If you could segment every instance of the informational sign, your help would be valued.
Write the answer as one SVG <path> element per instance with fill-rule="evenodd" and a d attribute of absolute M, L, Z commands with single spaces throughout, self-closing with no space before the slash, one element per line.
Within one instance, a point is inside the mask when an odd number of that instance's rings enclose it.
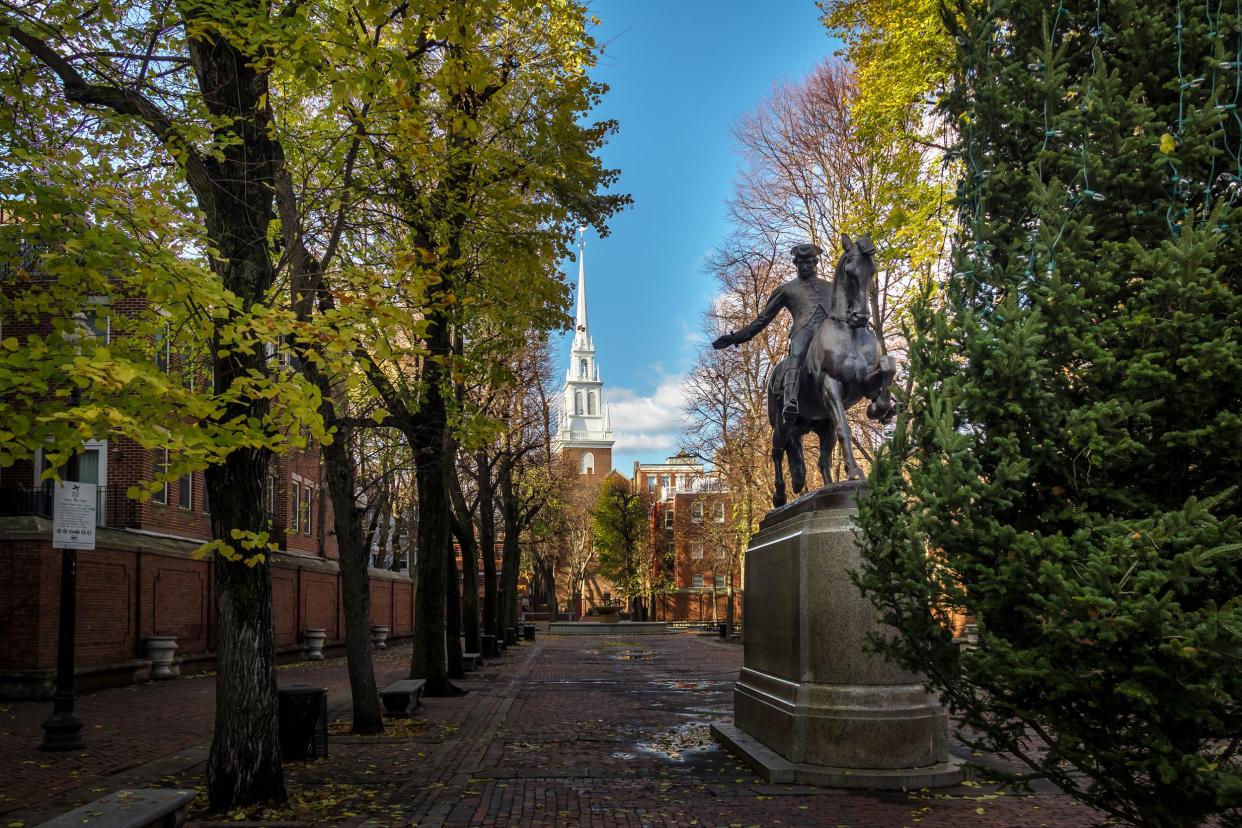
<path fill-rule="evenodd" d="M 56 484 L 54 495 L 52 547 L 66 549 L 94 549 L 97 505 L 97 485 L 93 483 L 63 482 Z"/>

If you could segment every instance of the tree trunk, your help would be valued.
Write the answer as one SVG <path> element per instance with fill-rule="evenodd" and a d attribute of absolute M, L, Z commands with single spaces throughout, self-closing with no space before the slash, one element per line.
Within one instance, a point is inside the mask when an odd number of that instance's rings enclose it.
<path fill-rule="evenodd" d="M 368 568 L 370 553 L 362 537 L 362 518 L 357 507 L 357 496 L 354 464 L 349 452 L 346 435 L 339 431 L 332 443 L 323 445 L 322 452 L 334 514 L 334 525 L 337 537 L 346 635 L 347 663 L 352 702 L 352 732 L 360 734 L 380 733 L 383 729 L 383 718 L 374 671 L 370 630 L 371 600 Z M 321 409 L 333 407 L 326 391 Z M 334 411 L 325 418 L 325 425 L 335 421 Z M 320 375 L 320 388 L 323 393 L 328 381 Z"/>
<path fill-rule="evenodd" d="M 474 533 L 474 522 L 460 487 L 455 481 L 451 481 L 450 495 L 453 503 L 453 529 L 462 553 L 463 582 L 462 593 L 462 613 L 466 652 L 482 653 L 478 590 L 478 546 Z"/>
<path fill-rule="evenodd" d="M 447 557 L 446 564 L 448 575 L 446 582 L 446 630 L 447 668 L 449 679 L 463 679 L 465 674 L 462 656 L 461 638 L 462 626 L 460 591 L 460 579 L 456 563 L 456 554 L 451 542 L 447 548 Z"/>
<path fill-rule="evenodd" d="M 502 562 L 502 582 L 500 606 L 499 628 L 508 644 L 516 644 L 516 629 L 518 622 L 517 590 L 520 565 L 520 534 L 519 505 L 513 482 L 513 471 L 511 463 L 503 461 L 498 476 L 504 532 Z"/>
<path fill-rule="evenodd" d="M 484 583 L 483 618 L 483 633 L 497 636 L 498 626 L 497 575 L 495 561 L 495 496 L 491 474 L 485 451 L 480 449 L 476 454 L 476 462 L 478 469 L 479 503 L 479 543 L 483 561 Z"/>
<path fill-rule="evenodd" d="M 278 745 L 271 564 L 268 558 L 250 567 L 242 560 L 229 560 L 217 551 L 213 563 L 213 579 L 217 612 L 217 680 L 215 686 L 216 715 L 207 769 L 209 803 L 214 811 L 285 798 L 282 763 Z M 230 454 L 223 465 L 208 467 L 205 473 L 212 507 L 213 537 L 229 538 L 231 528 L 262 526 L 262 490 L 267 464 L 266 452 L 240 450 Z M 235 550 L 244 555 L 254 551 Z"/>
<path fill-rule="evenodd" d="M 410 677 L 425 679 L 424 697 L 457 696 L 462 692 L 449 681 L 447 669 L 446 631 L 447 555 L 451 547 L 450 508 L 448 486 L 452 454 L 449 450 L 447 404 L 443 391 L 445 369 L 442 360 L 450 354 L 448 323 L 444 310 L 434 310 L 428 313 L 426 338 L 430 357 L 423 362 L 423 381 L 426 391 L 416 418 L 406 436 L 413 450 L 419 503 L 417 600 Z M 441 284 L 442 290 L 450 281 L 446 279 Z"/>

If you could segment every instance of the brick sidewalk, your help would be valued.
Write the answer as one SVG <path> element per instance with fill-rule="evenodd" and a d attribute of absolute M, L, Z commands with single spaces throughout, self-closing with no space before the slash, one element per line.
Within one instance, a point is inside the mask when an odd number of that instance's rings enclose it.
<path fill-rule="evenodd" d="M 691 635 L 547 639 L 516 649 L 461 684 L 472 692 L 460 698 L 426 700 L 419 717 L 391 725 L 381 737 L 356 737 L 348 734 L 348 710 L 343 707 L 334 714 L 329 758 L 311 763 L 288 763 L 291 802 L 284 809 L 231 814 L 240 824 L 479 826 L 848 826 L 852 828 L 1011 826 L 1088 826 L 1101 822 L 1101 816 L 1054 792 L 1019 797 L 980 783 L 935 792 L 861 793 L 767 784 L 708 739 L 708 723 L 731 716 L 731 684 L 741 664 L 741 648 Z M 163 726 L 147 722 L 140 737 L 129 739 L 150 757 L 169 744 L 167 734 L 175 721 L 178 744 L 196 744 L 210 737 L 210 679 L 197 679 L 98 694 L 100 705 L 128 718 L 129 725 L 106 724 L 103 733 L 137 726 L 149 716 L 137 709 L 139 697 Z M 344 664 L 338 660 L 311 668 L 297 667 L 295 679 L 344 688 Z M 176 774 L 148 773 L 150 784 L 201 786 L 201 764 Z M 113 743 L 94 737 L 95 778 L 106 776 Z M 65 781 L 68 764 L 42 770 L 40 778 L 62 790 L 82 784 L 83 779 Z M 391 651 L 381 656 L 380 678 L 396 677 L 404 668 L 404 653 Z M 233 825 L 200 815 L 197 826 Z M 30 719 L 36 727 L 46 712 L 46 703 Z M 84 717 L 93 724 L 102 721 L 82 706 Z M 17 780 L 34 776 L 18 764 Z M 38 765 L 52 757 L 33 753 Z"/>
<path fill-rule="evenodd" d="M 216 674 L 208 673 L 173 680 L 105 690 L 78 696 L 74 711 L 82 723 L 86 751 L 65 753 L 50 753 L 37 750 L 44 734 L 40 725 L 52 713 L 51 701 L 0 703 L 0 813 L 4 826 L 15 821 L 42 819 L 84 803 L 118 787 L 106 781 L 123 771 L 176 755 L 211 741 Z M 331 705 L 348 702 L 348 683 L 343 657 L 315 663 L 301 662 L 277 667 L 278 684 L 305 683 L 329 688 Z M 408 669 L 409 647 L 389 649 L 376 657 L 377 679 L 393 680 Z M 83 795 L 76 797 L 63 796 L 78 790 Z"/>

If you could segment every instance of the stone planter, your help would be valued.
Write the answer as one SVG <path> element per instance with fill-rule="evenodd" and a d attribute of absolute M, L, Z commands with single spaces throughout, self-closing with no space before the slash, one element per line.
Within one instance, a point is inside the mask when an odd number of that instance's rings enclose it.
<path fill-rule="evenodd" d="M 312 661 L 320 661 L 324 660 L 323 649 L 327 636 L 326 629 L 306 629 L 304 632 L 304 641 L 306 649 L 306 659 Z"/>
<path fill-rule="evenodd" d="M 173 678 L 179 675 L 179 668 L 173 663 L 177 646 L 177 637 L 173 635 L 160 635 L 146 639 L 145 644 L 146 656 L 152 662 L 150 677 L 153 681 Z"/>
<path fill-rule="evenodd" d="M 387 625 L 373 625 L 371 628 L 371 638 L 374 650 L 382 650 L 387 649 L 386 641 L 391 628 Z"/>

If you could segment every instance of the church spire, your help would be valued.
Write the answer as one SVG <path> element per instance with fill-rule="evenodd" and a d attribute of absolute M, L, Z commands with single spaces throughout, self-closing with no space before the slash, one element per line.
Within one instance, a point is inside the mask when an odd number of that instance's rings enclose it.
<path fill-rule="evenodd" d="M 584 266 L 585 244 L 584 236 L 586 228 L 580 227 L 578 233 L 579 240 L 578 249 L 578 277 L 577 298 L 575 321 L 575 348 L 583 347 L 587 349 L 592 349 L 588 327 L 588 317 Z"/>

